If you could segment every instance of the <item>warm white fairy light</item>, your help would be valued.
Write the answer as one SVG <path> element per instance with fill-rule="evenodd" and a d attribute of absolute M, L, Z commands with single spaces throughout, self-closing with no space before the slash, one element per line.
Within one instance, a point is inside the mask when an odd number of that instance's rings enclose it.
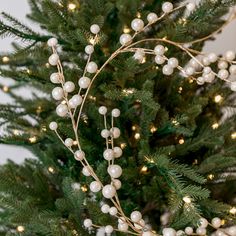
<path fill-rule="evenodd" d="M 233 132 L 231 135 L 232 140 L 233 139 L 236 139 L 236 132 Z"/>
<path fill-rule="evenodd" d="M 180 145 L 184 144 L 185 142 L 186 141 L 182 138 L 180 139 L 178 140 L 180 141 L 178 141 Z"/>
<path fill-rule="evenodd" d="M 127 34 L 131 32 L 131 30 L 128 26 L 124 26 L 123 31 L 123 33 Z"/>
<path fill-rule="evenodd" d="M 74 11 L 76 8 L 76 4 L 72 3 L 69 3 L 68 5 L 68 9 L 72 11 Z"/>
<path fill-rule="evenodd" d="M 216 95 L 214 98 L 214 102 L 217 103 L 218 103 L 222 102 L 223 98 L 221 95 Z"/>
<path fill-rule="evenodd" d="M 218 123 L 214 123 L 213 125 L 212 123 L 212 129 L 215 129 L 219 128 L 219 124 Z"/>
<path fill-rule="evenodd" d="M 157 127 L 153 125 L 150 129 L 151 134 L 152 133 L 155 133 L 157 131 Z"/>
<path fill-rule="evenodd" d="M 210 180 L 213 180 L 215 176 L 213 175 L 215 174 L 210 174 L 206 177 Z"/>
<path fill-rule="evenodd" d="M 128 145 L 125 143 L 121 143 L 120 145 L 121 149 L 126 149 L 124 148 Z"/>
<path fill-rule="evenodd" d="M 82 193 L 83 192 L 87 192 L 88 190 L 87 186 L 85 185 L 81 186 Z"/>
<path fill-rule="evenodd" d="M 148 167 L 144 165 L 141 169 L 140 172 L 142 173 L 146 173 L 148 171 Z"/>
<path fill-rule="evenodd" d="M 236 207 L 232 207 L 229 211 L 231 214 L 235 215 L 236 213 Z"/>
<path fill-rule="evenodd" d="M 54 172 L 55 174 L 55 169 L 52 167 L 48 167 L 48 171 L 53 174 Z"/>
<path fill-rule="evenodd" d="M 37 139 L 37 137 L 35 136 L 33 136 L 29 138 L 29 142 L 32 143 L 36 143 Z"/>
<path fill-rule="evenodd" d="M 141 134 L 137 132 L 138 133 L 135 133 L 134 137 L 137 141 L 138 140 L 141 138 Z"/>
<path fill-rule="evenodd" d="M 8 91 L 9 93 L 9 87 L 5 85 L 5 86 L 2 87 L 3 92 L 7 93 Z"/>
<path fill-rule="evenodd" d="M 190 197 L 189 196 L 185 196 L 184 198 L 183 196 L 183 201 L 188 204 L 190 204 L 192 201 Z"/>
<path fill-rule="evenodd" d="M 6 56 L 5 55 L 2 59 L 2 62 L 6 63 L 10 61 L 10 58 Z"/>
<path fill-rule="evenodd" d="M 18 225 L 16 230 L 20 233 L 21 233 L 25 231 L 25 227 L 20 225 L 19 227 Z"/>

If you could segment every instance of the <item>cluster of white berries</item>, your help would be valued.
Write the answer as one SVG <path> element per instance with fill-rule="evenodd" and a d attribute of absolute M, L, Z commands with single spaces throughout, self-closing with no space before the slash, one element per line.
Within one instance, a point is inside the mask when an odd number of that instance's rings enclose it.
<path fill-rule="evenodd" d="M 83 101 L 82 97 L 79 93 L 74 95 L 67 101 L 66 99 L 69 94 L 74 92 L 76 87 L 73 81 L 64 81 L 64 75 L 59 71 L 50 75 L 50 79 L 53 84 L 59 85 L 52 90 L 52 96 L 55 100 L 62 101 L 56 108 L 56 113 L 61 117 L 65 117 L 68 113 L 70 109 L 76 109 Z M 97 64 L 93 61 L 89 61 L 85 69 L 85 74 L 78 80 L 79 90 L 86 89 L 90 86 L 91 80 L 89 77 L 85 76 L 86 73 L 93 74 L 97 72 L 98 68 Z M 52 38 L 48 40 L 48 46 L 53 47 L 53 54 L 49 58 L 49 65 L 56 66 L 60 68 L 60 59 L 55 49 L 58 42 L 56 38 Z M 97 35 L 100 31 L 100 27 L 96 24 L 95 24 L 90 27 L 91 34 Z M 87 45 L 85 48 L 85 54 L 91 55 L 94 51 L 94 45 Z M 56 127 L 53 124 L 52 127 Z"/>
<path fill-rule="evenodd" d="M 111 115 L 112 122 L 110 127 L 107 126 L 107 107 L 101 106 L 98 111 L 104 118 L 104 128 L 101 132 L 101 136 L 106 140 L 106 148 L 103 153 L 103 157 L 108 163 L 107 172 L 111 179 L 110 183 L 104 186 L 98 178 L 87 161 L 84 153 L 79 146 L 79 150 L 73 151 L 72 147 L 75 141 L 69 137 L 62 142 L 68 149 L 73 152 L 76 160 L 81 162 L 83 166 L 82 173 L 85 176 L 92 176 L 93 180 L 89 187 L 91 192 L 96 193 L 101 191 L 104 198 L 110 201 L 114 205 L 102 204 L 101 208 L 101 212 L 118 218 L 117 230 L 110 225 L 105 226 L 105 233 L 110 234 L 115 230 L 123 232 L 137 232 L 141 236 L 152 236 L 156 235 L 150 228 L 143 219 L 142 214 L 138 211 L 133 211 L 129 217 L 124 216 L 118 201 L 117 192 L 123 185 L 119 179 L 122 174 L 122 167 L 114 163 L 116 159 L 122 156 L 122 149 L 114 144 L 114 140 L 120 137 L 120 129 L 114 126 L 114 118 L 120 117 L 120 110 L 116 108 L 112 110 Z M 198 84 L 210 83 L 214 81 L 216 76 L 223 80 L 227 80 L 232 75 L 236 75 L 236 70 L 235 53 L 229 50 L 221 59 L 214 53 L 204 56 L 198 57 L 193 57 L 185 68 L 181 67 L 177 58 L 173 57 L 169 58 L 165 55 L 167 48 L 159 43 L 153 50 L 142 48 L 135 48 L 134 58 L 140 62 L 144 62 L 145 54 L 147 53 L 155 55 L 155 63 L 158 65 L 163 65 L 162 70 L 163 74 L 168 76 L 174 73 L 175 68 L 181 71 L 185 76 L 192 77 L 197 76 L 196 80 Z M 50 65 L 57 66 L 58 72 L 54 73 L 50 76 L 50 81 L 58 86 L 53 89 L 52 93 L 52 97 L 61 103 L 56 107 L 56 112 L 60 117 L 64 117 L 69 114 L 73 119 L 72 110 L 76 111 L 77 107 L 81 105 L 81 110 L 85 97 L 81 96 L 81 91 L 90 89 L 91 81 L 90 75 L 99 73 L 97 64 L 89 59 L 94 52 L 94 44 L 90 44 L 85 47 L 85 52 L 88 56 L 88 60 L 82 77 L 78 80 L 79 92 L 75 94 L 76 85 L 71 81 L 65 81 L 62 68 L 61 62 L 56 50 L 57 39 L 53 38 L 48 40 L 48 46 L 52 47 L 53 53 L 49 58 Z M 144 21 L 138 18 L 134 19 L 131 23 L 131 27 L 135 32 L 133 36 L 125 33 L 120 36 L 121 49 L 127 48 L 138 33 L 142 31 L 148 26 L 158 21 L 162 17 L 158 17 L 156 13 L 149 13 L 147 17 L 148 24 L 145 26 Z M 183 234 L 192 235 L 195 231 L 190 227 L 186 227 L 184 231 L 176 231 L 172 228 L 164 228 L 162 232 L 164 236 L 179 236 Z M 206 235 L 206 229 L 209 224 L 206 219 L 201 218 L 199 222 L 199 226 L 196 230 L 196 234 L 201 235 Z M 174 11 L 173 3 L 168 2 L 164 2 L 162 6 L 163 16 Z M 214 229 L 219 229 L 222 221 L 218 218 L 214 218 L 210 224 Z M 88 218 L 84 220 L 84 227 L 89 229 L 97 226 L 93 224 L 92 220 Z M 100 31 L 100 27 L 95 23 L 90 28 L 90 32 L 96 36 Z M 214 73 L 210 66 L 211 63 L 218 63 L 219 73 Z M 57 133 L 58 124 L 54 121 L 50 123 L 49 127 Z M 190 12 L 195 9 L 195 4 L 189 2 L 185 8 Z M 231 82 L 231 89 L 236 92 L 236 82 Z M 188 49 L 181 46 L 181 48 L 188 50 Z M 215 236 L 221 236 L 219 233 Z"/>

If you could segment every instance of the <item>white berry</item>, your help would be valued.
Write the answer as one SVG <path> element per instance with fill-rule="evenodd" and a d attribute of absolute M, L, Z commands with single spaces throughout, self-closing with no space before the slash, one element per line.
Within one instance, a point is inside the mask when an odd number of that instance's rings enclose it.
<path fill-rule="evenodd" d="M 56 100 L 61 100 L 63 98 L 64 94 L 63 89 L 60 87 L 55 87 L 52 91 L 52 97 Z"/>
<path fill-rule="evenodd" d="M 163 234 L 163 236 L 176 236 L 176 231 L 172 228 L 164 228 L 162 232 Z"/>
<path fill-rule="evenodd" d="M 108 199 L 110 199 L 114 197 L 116 193 L 116 190 L 114 186 L 110 185 L 107 185 L 103 187 L 102 192 L 103 196 Z"/>
<path fill-rule="evenodd" d="M 87 89 L 89 86 L 91 81 L 90 78 L 86 77 L 81 77 L 79 80 L 79 84 L 80 88 L 85 89 Z"/>
<path fill-rule="evenodd" d="M 162 70 L 163 74 L 168 76 L 172 74 L 173 74 L 174 70 L 173 69 L 170 65 L 167 65 L 163 66 Z"/>
<path fill-rule="evenodd" d="M 219 228 L 221 225 L 221 219 L 217 217 L 216 217 L 212 219 L 211 223 L 214 228 Z"/>
<path fill-rule="evenodd" d="M 160 56 L 164 55 L 165 51 L 165 47 L 162 45 L 157 45 L 154 49 L 155 54 L 158 55 L 162 55 Z"/>
<path fill-rule="evenodd" d="M 154 234 L 150 231 L 146 231 L 148 232 L 144 232 L 143 231 L 142 236 L 154 236 Z"/>
<path fill-rule="evenodd" d="M 67 81 L 64 85 L 63 87 L 65 91 L 65 92 L 69 93 L 73 92 L 75 88 L 75 84 L 71 81 Z"/>
<path fill-rule="evenodd" d="M 170 2 L 164 2 L 162 6 L 162 11 L 165 13 L 170 13 L 173 9 L 173 4 Z"/>
<path fill-rule="evenodd" d="M 97 64 L 94 62 L 89 62 L 87 66 L 87 71 L 92 74 L 95 73 L 96 73 L 96 72 L 98 68 Z"/>
<path fill-rule="evenodd" d="M 155 23 L 158 19 L 158 17 L 156 13 L 149 13 L 147 17 L 147 19 L 150 24 Z"/>
<path fill-rule="evenodd" d="M 123 152 L 121 148 L 119 147 L 114 147 L 113 152 L 114 150 L 114 157 L 117 158 L 121 157 Z"/>
<path fill-rule="evenodd" d="M 114 139 L 116 139 L 120 137 L 120 129 L 116 127 L 114 127 L 110 129 L 111 134 Z"/>
<path fill-rule="evenodd" d="M 68 147 L 71 147 L 73 144 L 73 140 L 71 138 L 67 138 L 64 143 L 66 143 L 64 144 Z"/>
<path fill-rule="evenodd" d="M 173 58 L 168 59 L 168 65 L 169 65 L 173 68 L 174 68 L 178 67 L 179 63 L 177 58 L 171 57 Z"/>
<path fill-rule="evenodd" d="M 104 106 L 99 107 L 99 110 L 98 110 L 101 115 L 105 115 L 107 112 L 107 108 Z"/>
<path fill-rule="evenodd" d="M 185 72 L 187 76 L 191 76 L 195 73 L 195 69 L 192 67 L 187 67 L 185 70 Z"/>
<path fill-rule="evenodd" d="M 213 73 L 208 73 L 210 74 L 205 74 L 203 75 L 204 81 L 208 83 L 212 83 L 213 82 L 215 78 L 215 74 Z"/>
<path fill-rule="evenodd" d="M 118 211 L 116 207 L 111 207 L 109 210 L 109 214 L 113 216 L 117 215 Z"/>
<path fill-rule="evenodd" d="M 91 25 L 90 29 L 91 33 L 96 34 L 98 34 L 100 32 L 100 28 L 99 25 L 95 24 Z"/>
<path fill-rule="evenodd" d="M 103 156 L 105 160 L 110 161 L 114 158 L 114 151 L 111 149 L 107 149 L 103 152 Z"/>
<path fill-rule="evenodd" d="M 69 101 L 69 105 L 71 108 L 75 108 L 81 104 L 82 102 L 82 97 L 79 95 L 73 95 L 73 96 Z"/>
<path fill-rule="evenodd" d="M 134 57 L 134 59 L 140 62 L 141 63 L 142 63 L 145 55 L 145 52 L 141 49 L 140 49 L 136 50 L 136 51 L 133 57 Z"/>
<path fill-rule="evenodd" d="M 142 20 L 138 18 L 134 19 L 131 23 L 131 28 L 135 31 L 137 32 L 142 30 L 144 26 L 144 24 L 143 20 Z"/>
<path fill-rule="evenodd" d="M 53 54 L 49 57 L 48 61 L 50 65 L 55 66 L 58 64 L 59 60 L 59 56 L 58 55 L 54 53 L 55 54 Z"/>
<path fill-rule="evenodd" d="M 67 115 L 68 109 L 66 105 L 64 104 L 59 104 L 56 109 L 56 112 L 58 116 L 63 117 Z"/>
<path fill-rule="evenodd" d="M 228 70 L 224 69 L 221 69 L 218 73 L 218 77 L 223 80 L 227 79 L 229 77 L 229 73 Z"/>
<path fill-rule="evenodd" d="M 142 218 L 142 214 L 138 211 L 133 211 L 130 216 L 131 220 L 135 223 L 139 222 Z"/>
<path fill-rule="evenodd" d="M 203 85 L 205 83 L 205 79 L 202 77 L 198 77 L 197 80 L 197 84 L 199 85 Z"/>
<path fill-rule="evenodd" d="M 225 58 L 229 61 L 233 61 L 234 60 L 236 55 L 235 56 L 235 52 L 231 51 L 227 51 L 225 54 Z"/>
<path fill-rule="evenodd" d="M 112 110 L 112 116 L 115 117 L 119 117 L 120 115 L 120 110 L 116 108 Z"/>
<path fill-rule="evenodd" d="M 227 69 L 228 67 L 228 63 L 225 61 L 222 60 L 218 62 L 218 68 L 221 69 Z"/>
<path fill-rule="evenodd" d="M 85 153 L 81 150 L 77 150 L 75 153 L 75 159 L 79 161 L 82 161 L 85 157 Z"/>
<path fill-rule="evenodd" d="M 193 228 L 191 227 L 186 227 L 185 229 L 185 233 L 188 235 L 192 235 L 193 233 Z"/>
<path fill-rule="evenodd" d="M 86 167 L 83 167 L 82 171 L 83 175 L 88 177 L 89 176 L 91 175 L 91 171 L 89 167 L 88 166 L 84 166 Z"/>
<path fill-rule="evenodd" d="M 218 58 L 216 54 L 214 53 L 210 53 L 208 56 L 208 58 L 211 63 L 215 63 L 216 62 Z"/>
<path fill-rule="evenodd" d="M 200 228 L 197 228 L 196 232 L 198 236 L 199 235 L 206 235 L 206 228 L 198 227 Z"/>
<path fill-rule="evenodd" d="M 113 179 L 112 182 L 113 186 L 117 189 L 115 190 L 119 190 L 120 189 L 122 185 L 120 180 L 118 179 Z"/>
<path fill-rule="evenodd" d="M 231 75 L 236 75 L 236 65 L 231 65 L 229 69 Z"/>
<path fill-rule="evenodd" d="M 120 37 L 120 41 L 121 45 L 125 45 L 129 44 L 132 40 L 132 38 L 130 34 L 122 34 Z"/>
<path fill-rule="evenodd" d="M 105 204 L 103 206 L 102 204 L 101 211 L 105 214 L 109 213 L 110 207 L 109 205 Z"/>
<path fill-rule="evenodd" d="M 188 3 L 186 7 L 189 12 L 191 12 L 195 9 L 196 5 L 193 3 Z"/>
<path fill-rule="evenodd" d="M 54 47 L 58 44 L 58 40 L 55 38 L 50 38 L 47 42 L 48 46 L 50 47 Z"/>
<path fill-rule="evenodd" d="M 101 136 L 104 138 L 108 138 L 110 135 L 110 131 L 106 129 L 103 129 L 101 132 Z"/>
<path fill-rule="evenodd" d="M 155 58 L 155 62 L 159 65 L 161 65 L 165 63 L 165 58 L 164 57 L 160 55 L 156 55 Z"/>
<path fill-rule="evenodd" d="M 129 231 L 128 230 L 129 227 L 127 223 L 119 223 L 118 225 L 118 229 L 123 232 Z"/>
<path fill-rule="evenodd" d="M 199 221 L 200 227 L 205 228 L 208 226 L 208 221 L 204 218 L 200 218 Z"/>
<path fill-rule="evenodd" d="M 58 128 L 58 124 L 57 123 L 53 121 L 53 123 L 52 121 L 49 125 L 49 128 L 54 131 L 55 130 Z"/>
<path fill-rule="evenodd" d="M 107 225 L 109 226 L 106 226 L 104 230 L 106 234 L 111 234 L 113 231 L 114 230 L 112 226 L 111 225 Z"/>
<path fill-rule="evenodd" d="M 60 77 L 59 73 L 52 73 L 50 77 L 50 81 L 55 84 L 56 84 L 60 83 Z"/>
<path fill-rule="evenodd" d="M 100 191 L 102 187 L 100 183 L 98 181 L 94 181 L 90 183 L 90 190 L 95 193 L 99 192 Z"/>
<path fill-rule="evenodd" d="M 114 178 L 119 178 L 122 174 L 122 168 L 118 165 L 110 165 L 108 168 L 108 172 L 111 177 Z"/>
<path fill-rule="evenodd" d="M 236 82 L 231 82 L 230 86 L 231 90 L 236 92 Z"/>
<path fill-rule="evenodd" d="M 91 219 L 85 219 L 84 222 L 83 222 L 85 227 L 88 228 L 92 226 L 92 223 Z"/>
<path fill-rule="evenodd" d="M 91 55 L 94 51 L 94 46 L 92 45 L 87 45 L 85 48 L 85 52 L 89 55 Z"/>

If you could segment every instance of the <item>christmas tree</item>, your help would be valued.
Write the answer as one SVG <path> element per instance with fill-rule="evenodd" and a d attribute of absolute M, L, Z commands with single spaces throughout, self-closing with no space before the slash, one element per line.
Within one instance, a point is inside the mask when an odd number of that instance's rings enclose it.
<path fill-rule="evenodd" d="M 73 1 L 29 0 L 31 12 L 27 17 L 43 29 L 43 33 L 38 33 L 5 12 L 1 14 L 0 33 L 2 37 L 10 36 L 15 37 L 14 52 L 1 54 L 0 75 L 15 82 L 8 87 L 2 85 L 2 89 L 15 101 L 14 105 L 0 105 L 1 129 L 1 143 L 18 145 L 28 148 L 38 159 L 28 159 L 21 165 L 11 161 L 0 167 L 0 235 L 46 235 L 96 235 L 101 228 L 108 235 L 172 236 L 189 235 L 236 235 L 235 220 L 235 193 L 236 141 L 235 109 L 236 69 L 235 52 L 229 50 L 223 55 L 217 55 L 213 52 L 203 53 L 202 49 L 206 41 L 211 40 L 230 22 L 236 17 L 236 13 L 229 9 L 236 4 L 236 0 L 202 0 L 198 5 L 184 1 L 165 2 L 161 0 L 77 0 Z M 32 98 L 21 97 L 17 91 L 27 87 L 32 93 Z M 223 117 L 222 110 L 228 111 Z"/>

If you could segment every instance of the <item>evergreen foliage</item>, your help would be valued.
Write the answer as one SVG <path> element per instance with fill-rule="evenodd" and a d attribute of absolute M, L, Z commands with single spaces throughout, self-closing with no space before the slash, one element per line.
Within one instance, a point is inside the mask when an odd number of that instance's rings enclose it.
<path fill-rule="evenodd" d="M 102 127 L 102 118 L 97 116 L 98 106 L 105 105 L 110 109 L 117 107 L 123 112 L 117 123 L 122 132 L 121 138 L 117 141 L 117 145 L 125 144 L 124 155 L 118 162 L 123 168 L 122 185 L 119 195 L 124 212 L 129 215 L 133 208 L 141 211 L 156 231 L 161 231 L 160 215 L 168 211 L 171 215 L 169 225 L 179 229 L 189 225 L 197 225 L 201 214 L 210 219 L 215 216 L 223 217 L 229 225 L 235 223 L 235 216 L 228 212 L 235 200 L 235 187 L 236 149 L 235 140 L 231 139 L 231 133 L 235 131 L 235 116 L 230 117 L 216 129 L 211 128 L 213 124 L 221 119 L 223 106 L 234 108 L 232 94 L 222 81 L 201 87 L 176 73 L 170 78 L 164 77 L 151 61 L 151 57 L 147 57 L 147 63 L 139 65 L 129 53 L 121 55 L 109 63 L 99 76 L 91 91 L 91 99 L 86 104 L 80 129 L 80 135 L 84 150 L 95 171 L 104 182 L 108 181 L 106 173 L 107 166 L 102 157 L 104 144 L 100 134 Z M 128 26 L 138 12 L 144 20 L 150 11 L 160 13 L 163 0 L 116 0 L 75 0 L 76 9 L 72 11 L 68 9 L 69 0 L 54 1 L 50 0 L 28 0 L 32 11 L 27 17 L 43 29 L 42 33 L 36 32 L 7 13 L 1 13 L 0 32 L 1 37 L 15 37 L 13 53 L 1 53 L 0 58 L 7 56 L 9 61 L 0 60 L 0 76 L 13 81 L 7 94 L 14 100 L 14 104 L 0 105 L 0 124 L 2 131 L 0 137 L 0 143 L 19 145 L 29 149 L 35 154 L 38 160 L 27 160 L 20 166 L 11 161 L 0 167 L 0 235 L 53 236 L 91 235 L 82 227 L 83 220 L 89 216 L 99 225 L 116 225 L 116 219 L 100 213 L 99 202 L 104 200 L 101 194 L 92 195 L 88 189 L 89 179 L 81 174 L 81 166 L 76 162 L 71 154 L 48 128 L 49 121 L 56 120 L 63 138 L 69 137 L 74 138 L 72 128 L 66 119 L 58 118 L 55 113 L 56 104 L 49 95 L 53 87 L 48 78 L 55 70 L 46 63 L 50 52 L 46 44 L 47 40 L 53 36 L 57 38 L 61 46 L 61 59 L 63 63 L 65 76 L 76 83 L 82 73 L 86 62 L 84 58 L 84 48 L 92 37 L 89 31 L 90 24 L 97 23 L 103 29 L 95 48 L 94 60 L 100 67 L 113 51 L 118 48 L 118 42 L 124 26 Z M 189 42 L 209 35 L 224 24 L 223 16 L 228 12 L 229 7 L 236 4 L 236 0 L 202 0 L 196 10 L 186 17 L 181 9 L 174 15 L 165 19 L 145 33 L 143 37 L 165 37 L 177 42 Z M 167 54 L 180 58 L 182 64 L 187 63 L 188 59 L 187 55 L 174 47 L 170 46 Z M 32 90 L 32 98 L 26 98 L 19 95 L 18 90 L 25 88 Z M 219 93 L 223 98 L 222 103 L 215 103 L 214 98 Z M 205 45 L 201 42 L 193 45 L 193 49 L 200 50 Z M 23 235 L 16 230 L 19 225 L 25 228 Z M 184 201 L 185 197 L 192 199 L 190 204 Z M 145 42 L 152 48 L 156 45 L 151 42 Z M 141 138 L 135 140 L 135 133 L 139 133 Z M 184 144 L 179 143 L 179 139 L 184 139 Z M 118 232 L 113 235 L 126 235 Z M 171 1 L 176 4 L 183 1 Z M 156 128 L 151 132 L 152 127 Z"/>

